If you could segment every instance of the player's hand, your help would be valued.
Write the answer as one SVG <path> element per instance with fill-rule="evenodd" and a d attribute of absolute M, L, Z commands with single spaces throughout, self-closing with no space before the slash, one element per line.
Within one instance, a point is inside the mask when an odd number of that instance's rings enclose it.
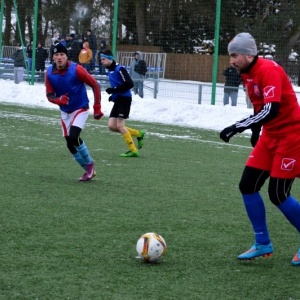
<path fill-rule="evenodd" d="M 113 93 L 115 89 L 110 87 L 106 89 L 106 91 L 108 94 L 112 94 Z"/>
<path fill-rule="evenodd" d="M 227 127 L 220 132 L 220 138 L 225 142 L 229 142 L 230 138 L 233 136 L 238 132 L 235 125 L 234 125 Z"/>
<path fill-rule="evenodd" d="M 68 94 L 64 94 L 66 95 L 63 95 L 58 98 L 59 100 L 59 105 L 68 105 L 69 103 L 69 99 Z"/>
<path fill-rule="evenodd" d="M 102 116 L 104 115 L 102 111 L 101 110 L 101 104 L 94 104 L 93 108 L 94 110 L 94 119 L 98 120 L 101 119 Z"/>

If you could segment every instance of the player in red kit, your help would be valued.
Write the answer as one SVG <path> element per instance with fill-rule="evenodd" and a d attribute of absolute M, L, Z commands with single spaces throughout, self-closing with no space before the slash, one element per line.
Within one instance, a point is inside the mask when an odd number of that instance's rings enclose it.
<path fill-rule="evenodd" d="M 266 222 L 266 213 L 264 203 L 259 191 L 269 177 L 268 193 L 271 201 L 283 214 L 286 218 L 296 229 L 300 234 L 300 206 L 298 202 L 290 193 L 294 179 L 300 176 L 300 108 L 295 93 L 288 77 L 282 67 L 275 62 L 257 56 L 257 48 L 254 38 L 248 33 L 239 33 L 228 45 L 228 50 L 230 57 L 230 64 L 237 69 L 241 76 L 254 109 L 254 114 L 224 129 L 220 134 L 220 138 L 226 142 L 234 135 L 250 128 L 252 132 L 250 141 L 254 147 L 247 160 L 239 185 L 247 214 L 251 222 L 256 240 L 249 250 L 239 255 L 238 260 L 251 260 L 261 256 L 265 257 L 273 254 L 273 246 L 270 239 Z M 293 265 L 300 265 L 300 248 L 291 261 Z"/>

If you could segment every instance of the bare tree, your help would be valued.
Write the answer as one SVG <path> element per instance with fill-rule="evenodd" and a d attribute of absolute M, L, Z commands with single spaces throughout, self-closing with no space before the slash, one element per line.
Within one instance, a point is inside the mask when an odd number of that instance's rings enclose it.
<path fill-rule="evenodd" d="M 3 38 L 3 45 L 11 45 L 11 37 L 12 27 L 11 23 L 12 5 L 12 0 L 7 0 L 6 3 L 4 14 L 5 23 L 4 27 L 5 27 Z"/>
<path fill-rule="evenodd" d="M 136 3 L 136 24 L 138 40 L 138 44 L 141 45 L 145 45 L 146 43 L 146 20 L 147 22 L 146 13 L 146 1 L 144 0 L 137 0 Z"/>

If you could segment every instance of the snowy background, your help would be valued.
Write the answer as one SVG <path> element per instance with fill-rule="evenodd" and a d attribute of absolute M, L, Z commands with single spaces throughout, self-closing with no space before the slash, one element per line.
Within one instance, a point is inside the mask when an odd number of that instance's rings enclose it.
<path fill-rule="evenodd" d="M 208 100 L 203 104 L 197 104 L 197 99 L 191 99 L 185 86 L 182 88 L 183 94 L 185 90 L 187 95 L 180 98 L 172 99 L 172 97 L 167 97 L 161 96 L 154 100 L 152 92 L 146 89 L 144 98 L 142 99 L 137 95 L 133 95 L 133 99 L 130 116 L 130 120 L 159 123 L 198 128 L 209 129 L 219 131 L 228 126 L 252 114 L 252 109 L 247 109 L 245 101 L 235 107 L 222 105 L 223 93 L 216 93 L 216 105 L 210 105 Z M 13 80 L 8 80 L 0 79 L 0 102 L 5 103 L 13 103 L 19 105 L 41 107 L 59 110 L 58 106 L 48 102 L 46 95 L 44 83 L 37 83 L 30 85 L 25 81 L 19 84 L 15 84 Z M 107 118 L 112 107 L 112 103 L 108 101 L 108 94 L 104 91 L 101 92 L 102 100 L 102 110 Z M 93 103 L 93 94 L 91 89 L 87 89 L 91 104 Z M 178 89 L 179 82 L 173 83 L 173 89 Z M 169 81 L 167 88 L 173 90 Z M 299 101 L 300 99 L 299 94 L 297 94 Z M 161 85 L 161 90 L 164 88 Z"/>

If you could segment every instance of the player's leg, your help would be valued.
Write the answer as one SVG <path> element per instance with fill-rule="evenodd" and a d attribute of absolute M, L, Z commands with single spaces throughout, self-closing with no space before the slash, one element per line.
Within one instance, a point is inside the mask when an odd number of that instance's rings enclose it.
<path fill-rule="evenodd" d="M 138 155 L 137 151 L 134 144 L 132 137 L 130 132 L 125 125 L 125 120 L 123 119 L 118 118 L 110 117 L 108 122 L 108 126 L 110 130 L 115 132 L 119 132 L 122 136 L 129 149 L 129 151 L 123 154 L 121 154 L 121 156 L 132 157 L 137 157 Z"/>
<path fill-rule="evenodd" d="M 61 118 L 62 134 L 66 141 L 67 148 L 68 148 L 70 152 L 73 156 L 75 160 L 79 165 L 85 169 L 86 167 L 83 159 L 80 154 L 81 153 L 78 153 L 73 143 L 69 137 L 69 135 L 71 124 L 72 119 L 71 115 L 61 111 Z"/>
<path fill-rule="evenodd" d="M 294 179 L 285 179 L 275 178 L 271 177 L 268 190 L 270 199 L 273 204 L 278 207 L 278 208 L 283 214 L 286 218 L 296 229 L 300 234 L 300 205 L 296 199 L 290 195 L 290 192 Z M 292 265 L 300 265 L 300 249 L 295 255 L 292 261 Z"/>
<path fill-rule="evenodd" d="M 268 191 L 270 200 L 283 214 L 286 218 L 296 229 L 300 234 L 300 204 L 290 193 L 294 179 L 300 175 L 300 155 L 299 148 L 300 138 L 298 133 L 290 134 L 281 139 L 274 156 L 273 163 Z M 292 260 L 292 265 L 300 265 L 300 248 Z"/>
<path fill-rule="evenodd" d="M 133 140 L 130 132 L 125 125 L 125 119 L 123 119 L 119 118 L 118 120 L 117 118 L 117 126 L 125 142 L 128 147 L 129 151 L 120 155 L 120 156 L 125 157 L 138 157 L 139 155 Z"/>
<path fill-rule="evenodd" d="M 68 141 L 69 139 L 69 144 L 73 146 L 77 151 L 75 155 L 73 155 L 77 162 L 85 168 L 86 172 L 80 177 L 79 181 L 87 181 L 93 178 L 96 174 L 93 160 L 85 143 L 80 137 L 80 133 L 85 125 L 89 113 L 88 110 L 80 110 L 73 113 L 73 115 L 69 132 Z"/>
<path fill-rule="evenodd" d="M 119 108 L 120 102 L 117 98 L 116 101 L 115 101 L 109 116 L 108 122 L 108 126 L 109 130 L 113 131 L 114 132 L 119 132 L 119 129 L 117 125 L 117 121 L 119 116 Z"/>
<path fill-rule="evenodd" d="M 129 117 L 130 110 L 132 98 L 130 97 L 119 97 L 115 102 L 111 112 L 110 115 L 108 125 L 109 129 L 116 132 L 119 132 L 122 136 L 129 149 L 129 151 L 123 154 L 121 154 L 121 156 L 126 157 L 138 157 L 139 155 L 132 138 L 130 131 L 126 128 L 125 124 L 125 120 Z"/>
<path fill-rule="evenodd" d="M 136 137 L 138 142 L 138 149 L 141 149 L 142 148 L 144 143 L 144 139 L 145 131 L 141 130 L 133 129 L 135 128 L 129 128 L 127 125 L 126 127 L 129 132 L 130 132 L 131 136 Z"/>
<path fill-rule="evenodd" d="M 78 152 L 73 143 L 69 137 L 70 136 L 66 136 L 65 138 L 67 143 L 67 147 L 73 156 L 75 161 L 85 170 L 86 170 L 86 165 L 84 160 L 79 152 Z"/>
<path fill-rule="evenodd" d="M 243 260 L 250 260 L 260 256 L 267 256 L 271 255 L 273 251 L 273 247 L 270 241 L 266 220 L 266 213 L 264 203 L 262 198 L 259 192 L 264 183 L 269 176 L 269 172 L 252 167 L 246 166 L 243 173 L 239 186 L 242 196 L 247 214 L 252 226 L 254 233 L 255 241 L 254 245 L 251 246 L 249 250 L 245 252 L 238 256 L 238 259 Z"/>

